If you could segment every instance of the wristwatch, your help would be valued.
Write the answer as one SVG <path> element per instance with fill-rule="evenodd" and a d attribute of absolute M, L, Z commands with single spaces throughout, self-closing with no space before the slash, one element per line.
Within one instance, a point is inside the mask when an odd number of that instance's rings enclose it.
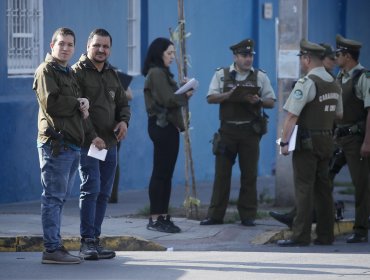
<path fill-rule="evenodd" d="M 279 145 L 282 147 L 286 146 L 290 143 L 288 142 L 284 142 L 280 141 Z"/>

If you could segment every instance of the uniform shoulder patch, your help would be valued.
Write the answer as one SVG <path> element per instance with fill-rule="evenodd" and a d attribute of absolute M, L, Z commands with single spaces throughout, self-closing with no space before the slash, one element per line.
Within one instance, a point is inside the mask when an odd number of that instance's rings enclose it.
<path fill-rule="evenodd" d="M 302 77 L 304 78 L 300 78 L 297 82 L 298 83 L 304 84 L 308 79 L 307 77 Z"/>
<path fill-rule="evenodd" d="M 293 92 L 293 97 L 298 100 L 302 99 L 303 95 L 303 92 L 301 90 L 297 89 Z"/>
<path fill-rule="evenodd" d="M 364 73 L 366 77 L 366 78 L 370 78 L 370 70 L 365 71 Z"/>

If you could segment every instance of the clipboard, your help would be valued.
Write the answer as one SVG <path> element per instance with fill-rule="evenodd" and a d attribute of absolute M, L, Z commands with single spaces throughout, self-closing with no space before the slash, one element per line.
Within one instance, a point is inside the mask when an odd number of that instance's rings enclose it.
<path fill-rule="evenodd" d="M 246 101 L 246 99 L 245 99 L 247 95 L 258 95 L 260 88 L 261 87 L 250 86 L 246 86 L 238 85 L 234 90 L 231 95 L 229 99 L 229 101 L 235 102 L 239 102 Z"/>

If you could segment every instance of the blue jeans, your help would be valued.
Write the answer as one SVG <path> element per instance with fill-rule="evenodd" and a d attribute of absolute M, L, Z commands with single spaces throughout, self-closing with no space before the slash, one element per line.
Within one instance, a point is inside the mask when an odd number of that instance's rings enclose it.
<path fill-rule="evenodd" d="M 79 164 L 80 152 L 70 149 L 64 150 L 62 149 L 57 157 L 52 157 L 50 144 L 43 144 L 38 148 L 41 173 L 41 182 L 43 189 L 41 197 L 41 210 L 43 233 L 44 247 L 48 250 L 53 250 L 58 248 L 62 243 L 60 232 L 63 206 L 72 189 Z"/>
<path fill-rule="evenodd" d="M 87 156 L 88 148 L 81 148 L 81 157 L 79 171 L 81 180 L 80 191 L 80 233 L 82 238 L 95 238 L 100 236 L 101 232 L 101 226 L 103 222 L 107 206 L 112 190 L 115 174 L 117 162 L 117 147 L 115 146 L 108 149 L 105 161 L 101 161 L 92 157 Z"/>

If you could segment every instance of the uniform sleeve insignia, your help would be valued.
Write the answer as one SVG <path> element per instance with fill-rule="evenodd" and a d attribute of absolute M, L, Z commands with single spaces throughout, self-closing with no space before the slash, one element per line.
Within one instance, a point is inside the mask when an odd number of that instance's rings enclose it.
<path fill-rule="evenodd" d="M 308 80 L 306 77 L 302 77 L 304 78 L 300 78 L 297 82 L 303 84 Z"/>
<path fill-rule="evenodd" d="M 294 98 L 298 100 L 302 99 L 303 95 L 303 92 L 302 91 L 297 89 L 297 90 L 294 91 L 293 96 Z"/>
<path fill-rule="evenodd" d="M 366 78 L 370 78 L 370 71 L 366 71 L 365 74 Z"/>

